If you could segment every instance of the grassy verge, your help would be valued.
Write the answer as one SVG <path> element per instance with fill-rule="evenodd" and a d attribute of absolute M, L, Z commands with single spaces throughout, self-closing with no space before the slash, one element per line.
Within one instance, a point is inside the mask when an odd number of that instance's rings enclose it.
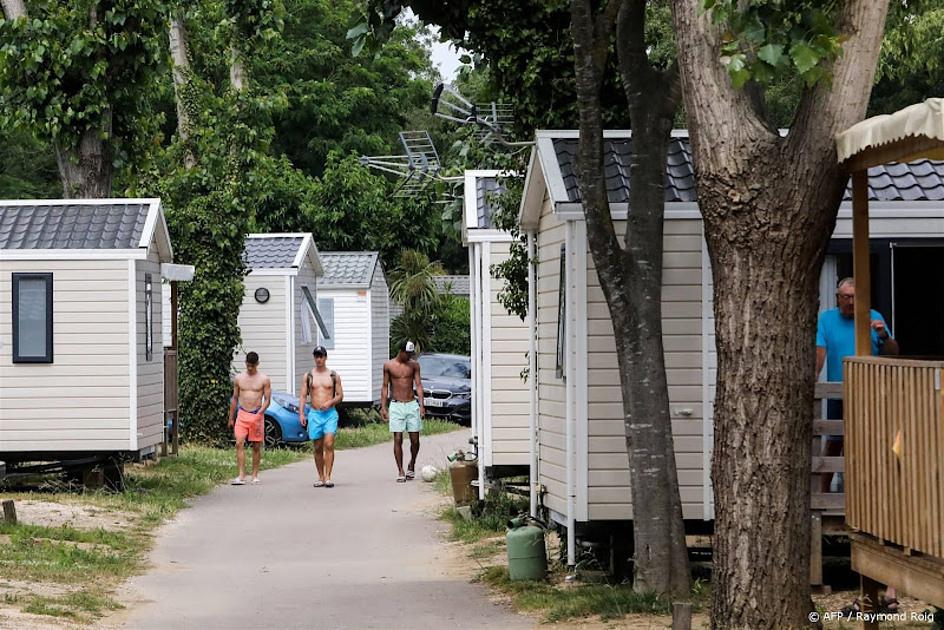
<path fill-rule="evenodd" d="M 360 426 L 345 427 L 339 430 L 335 440 L 335 447 L 339 450 L 364 447 L 391 441 L 391 436 L 388 424 L 384 422 L 371 422 Z M 459 430 L 460 426 L 452 422 L 433 419 L 424 419 L 422 436 L 438 434 Z"/>
<path fill-rule="evenodd" d="M 118 528 L 79 529 L 74 527 L 0 523 L 0 591 L 3 603 L 14 606 L 27 613 L 60 617 L 79 623 L 89 623 L 107 612 L 121 607 L 114 597 L 114 589 L 127 578 L 143 571 L 155 528 L 186 505 L 188 499 L 204 494 L 233 475 L 235 466 L 232 450 L 186 445 L 177 457 L 170 457 L 153 466 L 129 466 L 126 472 L 126 492 L 89 491 L 79 494 L 73 492 L 5 493 L 4 498 L 26 501 L 40 501 L 93 508 L 100 513 L 114 514 L 127 524 Z M 278 467 L 305 457 L 304 452 L 272 448 L 264 454 L 262 469 Z"/>
<path fill-rule="evenodd" d="M 538 615 L 546 623 L 598 616 L 604 620 L 619 619 L 631 614 L 656 615 L 661 616 L 671 614 L 671 603 L 653 594 L 635 593 L 629 584 L 566 582 L 567 568 L 554 564 L 547 580 L 540 582 L 527 581 L 517 582 L 510 580 L 504 556 L 506 524 L 509 518 L 528 512 L 527 499 L 510 494 L 492 493 L 483 504 L 472 507 L 471 518 L 464 517 L 451 504 L 441 511 L 441 519 L 451 524 L 450 539 L 464 543 L 467 556 L 481 568 L 478 580 L 507 596 L 516 610 Z M 441 493 L 451 495 L 450 475 L 446 471 L 437 478 L 435 485 Z M 696 610 L 706 599 L 704 583 L 696 583 L 693 594 Z M 552 548 L 555 537 L 549 534 L 548 547 Z"/>

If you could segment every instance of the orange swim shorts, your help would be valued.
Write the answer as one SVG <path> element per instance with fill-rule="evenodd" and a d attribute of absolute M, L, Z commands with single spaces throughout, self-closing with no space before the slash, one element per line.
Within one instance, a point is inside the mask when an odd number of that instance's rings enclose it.
<path fill-rule="evenodd" d="M 235 439 L 239 442 L 248 439 L 249 442 L 262 442 L 264 438 L 264 415 L 257 410 L 254 412 L 251 412 L 239 407 L 234 428 Z"/>

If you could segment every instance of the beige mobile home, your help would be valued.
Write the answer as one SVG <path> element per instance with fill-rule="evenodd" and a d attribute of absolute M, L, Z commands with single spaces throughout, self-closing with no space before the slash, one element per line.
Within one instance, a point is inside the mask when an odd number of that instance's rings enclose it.
<path fill-rule="evenodd" d="M 578 135 L 576 131 L 538 131 L 528 170 L 519 221 L 537 258 L 531 283 L 532 312 L 537 313 L 532 331 L 535 354 L 532 413 L 538 430 L 534 433 L 536 500 L 549 518 L 567 528 L 569 561 L 573 563 L 575 539 L 591 524 L 625 522 L 632 519 L 618 370 L 610 318 L 588 247 L 575 170 Z M 692 525 L 715 518 L 709 472 L 713 432 L 712 414 L 716 373 L 711 273 L 696 198 L 692 163 L 686 132 L 674 132 L 668 155 L 663 270 L 663 337 L 683 518 Z M 871 235 L 879 278 L 873 291 L 873 306 L 885 314 L 906 354 L 944 354 L 941 313 L 911 306 L 921 289 L 916 282 L 944 264 L 944 163 L 926 161 L 888 165 L 870 170 Z M 605 133 L 605 158 L 609 199 L 618 234 L 622 234 L 628 211 L 630 132 L 612 131 Z M 823 305 L 828 307 L 838 278 L 851 274 L 851 204 L 848 197 L 842 205 L 821 284 Z"/>
<path fill-rule="evenodd" d="M 497 299 L 504 282 L 492 274 L 492 266 L 508 259 L 512 238 L 510 234 L 493 226 L 492 215 L 495 209 L 495 196 L 504 192 L 499 180 L 500 172 L 491 170 L 471 170 L 465 172 L 462 237 L 469 250 L 469 264 L 472 385 L 472 430 L 479 447 L 479 498 L 484 498 L 488 480 L 500 477 L 527 473 L 531 462 L 530 439 L 529 389 L 521 374 L 528 366 L 528 324 L 516 316 L 509 314 Z"/>
<path fill-rule="evenodd" d="M 270 376 L 273 391 L 295 394 L 302 377 L 312 364 L 312 349 L 327 338 L 327 332 L 317 307 L 317 283 L 324 270 L 311 233 L 285 233 L 280 234 L 249 234 L 245 242 L 244 259 L 249 274 L 244 278 L 245 292 L 238 319 L 241 335 L 241 343 L 234 356 L 232 368 L 235 373 L 244 369 L 244 357 L 247 352 L 256 351 L 260 357 L 260 369 Z"/>
<path fill-rule="evenodd" d="M 161 309 L 162 275 L 181 280 L 181 266 L 172 265 L 173 254 L 159 199 L 82 199 L 78 200 L 0 201 L 0 439 L 0 461 L 71 459 L 108 455 L 137 457 L 151 453 L 163 440 L 165 391 Z"/>
<path fill-rule="evenodd" d="M 317 304 L 328 334 L 323 343 L 328 352 L 329 366 L 343 378 L 345 406 L 372 406 L 379 403 L 382 380 L 382 368 L 389 355 L 389 301 L 388 288 L 378 252 L 321 252 L 324 275 L 320 278 Z"/>

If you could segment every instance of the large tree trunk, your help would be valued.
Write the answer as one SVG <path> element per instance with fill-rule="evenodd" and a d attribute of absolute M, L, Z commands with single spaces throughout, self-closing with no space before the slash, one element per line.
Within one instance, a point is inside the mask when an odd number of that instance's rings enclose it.
<path fill-rule="evenodd" d="M 192 168 L 195 164 L 195 159 L 192 151 L 188 145 L 191 134 L 191 118 L 189 108 L 194 106 L 190 101 L 190 74 L 191 70 L 188 37 L 184 21 L 183 11 L 178 9 L 172 16 L 169 22 L 168 34 L 172 65 L 172 72 L 175 95 L 178 127 L 178 134 L 185 147 L 185 164 L 187 168 Z"/>
<path fill-rule="evenodd" d="M 832 81 L 806 92 L 787 139 L 771 132 L 747 92 L 734 90 L 720 61 L 721 30 L 712 25 L 699 0 L 674 0 L 673 7 L 685 101 L 697 173 L 699 202 L 713 271 L 719 379 L 715 405 L 715 434 L 712 473 L 716 509 L 711 623 L 718 628 L 809 627 L 809 494 L 815 324 L 819 273 L 847 176 L 836 162 L 834 134 L 859 120 L 865 113 L 881 40 L 887 0 L 850 0 L 843 5 L 838 28 L 845 38 L 844 53 L 832 68 Z"/>
<path fill-rule="evenodd" d="M 662 340 L 661 312 L 663 217 L 666 155 L 678 97 L 674 72 L 664 74 L 650 68 L 646 58 L 644 32 L 645 0 L 612 0 L 603 13 L 595 17 L 587 0 L 576 0 L 571 4 L 580 128 L 577 167 L 582 201 L 586 217 L 589 246 L 609 309 L 615 336 L 625 418 L 624 423 L 633 508 L 635 590 L 687 596 L 689 589 L 689 573 L 671 427 Z M 629 100 L 633 132 L 633 160 L 630 172 L 630 216 L 625 227 L 625 248 L 620 247 L 610 213 L 603 167 L 603 142 L 600 91 L 615 9 L 619 8 L 618 50 L 625 89 Z"/>

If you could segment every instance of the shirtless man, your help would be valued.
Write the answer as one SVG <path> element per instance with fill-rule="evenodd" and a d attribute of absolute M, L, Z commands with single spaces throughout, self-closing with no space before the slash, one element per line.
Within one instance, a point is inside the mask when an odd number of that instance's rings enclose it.
<path fill-rule="evenodd" d="M 307 425 L 309 437 L 312 441 L 315 463 L 319 479 L 313 483 L 314 487 L 334 487 L 332 476 L 334 460 L 334 441 L 338 426 L 338 413 L 335 407 L 343 400 L 343 391 L 340 376 L 326 367 L 327 350 L 322 346 L 316 346 L 313 351 L 314 368 L 306 374 L 300 387 L 299 410 L 299 421 L 303 429 Z M 311 404 L 308 414 L 304 413 L 306 401 L 310 396 Z"/>
<path fill-rule="evenodd" d="M 422 419 L 425 415 L 424 397 L 419 364 L 414 358 L 415 352 L 415 344 L 409 340 L 400 344 L 398 355 L 383 365 L 383 383 L 381 393 L 381 416 L 389 422 L 390 432 L 394 433 L 394 455 L 398 470 L 397 482 L 402 483 L 415 477 L 415 465 L 420 446 L 419 437 L 422 426 Z M 405 473 L 403 467 L 403 431 L 409 432 L 411 447 L 411 460 Z M 392 399 L 388 408 L 389 388 L 392 388 Z M 414 398 L 414 385 L 417 393 Z"/>
<path fill-rule="evenodd" d="M 259 470 L 261 455 L 261 448 L 264 438 L 264 413 L 271 401 L 271 383 L 269 377 L 258 370 L 259 358 L 257 352 L 248 352 L 245 360 L 246 370 L 236 376 L 228 417 L 228 425 L 235 433 L 238 475 L 230 484 L 235 485 L 245 485 L 245 458 L 244 443 L 247 438 L 252 446 L 252 485 L 259 484 Z"/>

